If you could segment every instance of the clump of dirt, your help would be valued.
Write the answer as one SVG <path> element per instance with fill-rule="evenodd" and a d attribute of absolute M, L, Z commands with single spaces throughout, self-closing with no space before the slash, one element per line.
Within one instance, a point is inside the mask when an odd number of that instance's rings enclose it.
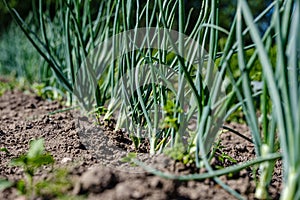
<path fill-rule="evenodd" d="M 45 100 L 32 94 L 27 94 L 17 91 L 7 91 L 0 99 L 0 148 L 8 148 L 9 154 L 0 151 L 0 179 L 7 179 L 14 182 L 24 178 L 24 172 L 20 168 L 9 165 L 11 160 L 27 152 L 31 140 L 44 137 L 46 150 L 55 158 L 55 168 L 67 168 L 69 177 L 74 181 L 66 193 L 73 195 L 85 195 L 89 199 L 231 199 L 234 198 L 211 179 L 199 181 L 194 180 L 182 182 L 175 180 L 168 180 L 145 172 L 142 168 L 121 162 L 120 159 L 135 150 L 129 136 L 126 132 L 113 130 L 113 124 L 99 126 L 85 117 L 78 117 L 79 111 L 68 111 L 51 114 L 50 112 L 57 111 L 64 108 L 59 102 Z M 255 157 L 253 144 L 240 137 L 229 132 L 225 132 L 220 136 L 222 148 L 216 151 L 216 156 L 213 160 L 213 167 L 223 167 L 248 160 Z M 192 165 L 186 166 L 169 158 L 164 155 L 148 156 L 149 147 L 146 140 L 145 145 L 140 147 L 138 157 L 142 160 L 165 172 L 180 174 L 199 173 L 203 172 Z M 254 199 L 255 185 L 252 168 L 247 168 L 231 176 L 222 176 L 220 179 L 248 199 Z M 282 181 L 281 162 L 277 161 L 273 178 L 269 190 L 271 199 L 278 199 Z M 0 192 L 0 199 L 16 199 L 18 195 L 17 190 L 13 187 Z M 250 138 L 249 129 L 244 125 L 232 124 L 227 125 Z M 36 174 L 37 178 L 45 179 L 49 176 L 48 171 L 41 170 Z M 228 154 L 232 159 L 219 160 L 218 154 Z M 47 199 L 47 196 L 40 199 Z"/>

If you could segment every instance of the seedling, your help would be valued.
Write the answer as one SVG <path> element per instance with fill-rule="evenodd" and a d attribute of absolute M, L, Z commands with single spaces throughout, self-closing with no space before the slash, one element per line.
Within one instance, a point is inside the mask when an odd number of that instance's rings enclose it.
<path fill-rule="evenodd" d="M 13 184 L 13 183 L 5 179 L 0 179 L 0 191 L 4 190 L 14 185 Z M 7 154 L 5 155 L 10 155 L 10 153 L 7 148 L 3 148 L 5 147 L 1 148 L 0 147 L 0 151 L 4 152 Z"/>
<path fill-rule="evenodd" d="M 178 143 L 172 148 L 166 149 L 164 152 L 165 154 L 169 156 L 173 159 L 177 161 L 179 161 L 183 163 L 184 164 L 191 164 L 195 162 L 195 158 L 194 153 L 192 150 L 194 148 L 189 148 L 188 151 L 182 143 Z"/>
<path fill-rule="evenodd" d="M 97 107 L 90 112 L 89 113 L 89 114 L 93 114 L 96 118 L 98 124 L 101 124 L 101 119 L 100 121 L 101 116 L 102 116 L 107 113 L 107 108 L 103 107 L 105 106 L 100 106 L 98 107 Z"/>
<path fill-rule="evenodd" d="M 66 169 L 56 169 L 47 180 L 43 180 L 39 181 L 35 184 L 36 188 L 36 192 L 38 196 L 46 197 L 50 199 L 57 197 L 57 198 L 64 197 L 66 192 L 72 187 L 72 183 L 69 177 L 68 176 L 68 170 Z"/>
<path fill-rule="evenodd" d="M 8 80 L 1 78 L 0 83 L 0 96 L 1 96 L 7 91 L 11 91 L 15 88 L 17 88 L 22 89 L 22 88 L 18 82 L 13 78 L 11 79 L 6 79 Z"/>
<path fill-rule="evenodd" d="M 166 117 L 164 119 L 162 126 L 164 128 L 174 128 L 176 132 L 179 128 L 178 118 L 173 116 L 176 114 L 174 113 L 178 114 L 183 112 L 183 110 L 179 107 L 176 106 L 173 101 L 168 100 L 166 105 L 164 107 L 164 111 L 166 115 Z"/>
<path fill-rule="evenodd" d="M 122 161 L 120 162 L 129 163 L 133 166 L 136 166 L 135 162 L 134 164 L 134 159 L 138 158 L 137 157 L 137 153 L 129 152 L 131 153 L 126 154 L 128 155 L 124 157 L 120 160 Z"/>
<path fill-rule="evenodd" d="M 17 187 L 20 192 L 20 193 L 25 194 L 30 194 L 28 195 L 34 197 L 35 193 L 35 189 L 34 185 L 33 180 L 35 173 L 41 166 L 46 165 L 52 164 L 54 163 L 54 159 L 53 158 L 49 153 L 45 153 L 44 143 L 44 139 L 39 139 L 37 140 L 32 140 L 30 143 L 30 147 L 29 152 L 25 154 L 20 156 L 21 157 L 16 158 L 11 161 L 11 165 L 15 166 L 19 166 L 23 168 L 24 172 L 25 172 L 26 178 L 25 180 L 21 180 L 17 183 Z"/>
<path fill-rule="evenodd" d="M 172 148 L 165 149 L 164 153 L 169 156 L 173 159 L 177 161 L 179 161 L 186 165 L 189 164 L 195 163 L 195 154 L 196 148 L 194 144 L 192 142 L 188 141 L 188 146 L 184 145 L 184 143 L 178 139 L 177 137 L 176 142 Z M 193 138 L 192 134 L 191 137 L 188 139 L 190 140 L 194 139 Z M 175 136 L 178 137 L 180 136 Z"/>
<path fill-rule="evenodd" d="M 1 148 L 0 151 L 4 152 L 8 155 L 10 155 L 10 153 L 7 148 Z"/>

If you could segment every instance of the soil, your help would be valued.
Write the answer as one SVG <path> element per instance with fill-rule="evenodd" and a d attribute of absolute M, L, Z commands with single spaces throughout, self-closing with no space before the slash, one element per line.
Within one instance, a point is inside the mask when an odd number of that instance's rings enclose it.
<path fill-rule="evenodd" d="M 44 138 L 46 151 L 53 155 L 55 162 L 54 168 L 45 167 L 37 172 L 35 176 L 36 180 L 50 180 L 53 173 L 49 173 L 54 169 L 63 168 L 67 170 L 66 180 L 70 180 L 70 184 L 66 189 L 65 194 L 76 196 L 80 195 L 85 199 L 224 199 L 235 199 L 212 179 L 184 181 L 170 180 L 155 176 L 145 171 L 140 167 L 121 162 L 120 159 L 135 150 L 128 135 L 121 130 L 113 131 L 114 121 L 107 121 L 99 126 L 78 114 L 78 111 L 71 110 L 62 112 L 51 113 L 65 108 L 58 102 L 45 100 L 33 94 L 28 94 L 18 91 L 7 91 L 0 99 L 0 148 L 7 148 L 10 153 L 0 152 L 0 179 L 7 179 L 15 183 L 19 180 L 24 178 L 24 171 L 19 167 L 11 166 L 10 161 L 28 151 L 30 141 L 39 138 Z M 254 147 L 252 143 L 228 131 L 224 131 L 219 138 L 221 143 L 211 164 L 215 168 L 233 165 L 234 161 L 230 159 L 219 160 L 219 155 L 226 154 L 233 158 L 237 163 L 244 162 L 255 157 Z M 175 174 L 201 173 L 206 170 L 196 168 L 192 165 L 184 165 L 171 159 L 164 155 L 149 156 L 147 141 L 145 141 L 145 145 L 141 146 L 138 155 L 142 160 L 163 171 Z M 252 166 L 230 176 L 221 176 L 220 179 L 247 199 L 254 199 L 255 183 Z M 281 191 L 282 175 L 281 161 L 277 161 L 269 191 L 271 199 L 278 199 Z M 19 196 L 15 186 L 0 192 L 0 199 L 26 199 Z M 246 125 L 232 123 L 227 126 L 250 138 L 250 133 Z M 38 199 L 52 199 L 56 197 L 49 195 L 40 195 Z"/>

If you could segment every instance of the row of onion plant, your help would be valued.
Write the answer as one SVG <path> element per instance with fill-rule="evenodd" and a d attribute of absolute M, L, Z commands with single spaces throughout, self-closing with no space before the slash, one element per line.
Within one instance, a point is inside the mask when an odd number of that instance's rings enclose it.
<path fill-rule="evenodd" d="M 138 148 L 143 138 L 149 138 L 151 154 L 160 153 L 168 149 L 181 152 L 195 162 L 197 167 L 205 166 L 209 172 L 202 174 L 193 174 L 182 176 L 175 176 L 155 170 L 137 160 L 135 162 L 155 174 L 168 178 L 184 180 L 212 178 L 225 189 L 241 200 L 241 195 L 216 178 L 221 175 L 259 164 L 260 168 L 260 177 L 256 192 L 256 198 L 267 198 L 267 188 L 272 176 L 275 160 L 281 157 L 275 141 L 279 140 L 284 166 L 284 188 L 282 199 L 299 199 L 299 159 L 297 155 L 299 150 L 299 38 L 297 34 L 299 30 L 299 1 L 274 1 L 254 19 L 246 1 L 242 0 L 238 1 L 235 18 L 229 31 L 219 26 L 219 14 L 218 1 L 202 1 L 196 9 L 186 10 L 186 1 L 182 0 L 167 1 L 163 0 L 145 1 L 118 1 L 110 0 L 97 3 L 90 1 L 61 0 L 56 3 L 57 11 L 54 17 L 45 11 L 40 0 L 38 10 L 35 14 L 39 22 L 40 32 L 33 32 L 12 7 L 4 0 L 8 8 L 23 31 L 34 46 L 47 62 L 60 85 L 87 110 L 107 106 L 106 118 L 116 117 L 117 121 L 117 128 L 125 128 Z M 210 166 L 211 148 L 224 120 L 239 107 L 243 108 L 251 132 L 256 154 L 256 158 L 248 162 L 219 170 L 215 170 Z M 261 62 L 262 71 L 261 86 L 257 92 L 252 90 L 250 73 L 256 60 Z M 273 16 L 263 35 L 257 30 L 258 21 L 271 12 Z M 235 77 L 229 66 L 233 55 L 237 55 L 240 77 Z M 221 32 L 226 38 L 226 44 L 222 52 L 218 52 L 218 40 Z M 276 47 L 276 62 L 272 62 L 271 51 Z M 245 56 L 248 49 L 253 49 L 253 54 L 249 59 Z M 249 45 L 244 44 L 245 37 L 250 37 L 253 43 Z M 226 79 L 230 79 L 231 87 L 227 85 Z M 254 99 L 260 99 L 260 108 Z M 259 111 L 262 120 L 256 119 Z M 213 64 L 218 59 L 218 65 Z"/>

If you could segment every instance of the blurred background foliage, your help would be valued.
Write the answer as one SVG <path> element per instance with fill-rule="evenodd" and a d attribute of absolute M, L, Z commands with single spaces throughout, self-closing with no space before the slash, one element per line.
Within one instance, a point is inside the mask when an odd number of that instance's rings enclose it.
<path fill-rule="evenodd" d="M 32 8 L 32 2 L 34 1 L 28 0 L 21 1 L 17 0 L 9 0 L 10 5 L 13 7 L 14 7 L 20 11 L 20 15 L 23 17 L 26 17 L 29 13 Z M 7 9 L 1 0 L 0 5 L 0 34 L 2 34 L 5 29 L 8 28 L 9 24 L 11 23 L 12 19 Z"/>
<path fill-rule="evenodd" d="M 8 75 L 16 77 L 26 77 L 29 82 L 38 81 L 39 67 L 43 63 L 37 51 L 33 47 L 26 37 L 20 29 L 15 23 L 11 23 L 1 34 L 0 45 L 1 52 L 0 53 L 0 75 Z M 31 21 L 32 15 L 28 16 L 26 21 Z"/>
<path fill-rule="evenodd" d="M 20 29 L 13 20 L 3 2 L 0 0 L 0 75 L 9 75 L 16 78 L 25 77 L 30 83 L 35 82 L 46 82 L 46 85 L 51 85 L 50 77 L 53 77 L 50 69 L 36 51 Z M 21 1 L 13 0 L 8 0 L 11 7 L 15 8 L 23 19 L 25 19 L 34 31 L 39 30 L 38 16 L 34 16 L 32 10 L 38 9 L 38 0 L 25 0 Z M 219 1 L 220 7 L 220 18 L 219 25 L 228 30 L 233 20 L 235 13 L 237 2 L 236 0 L 224 0 Z M 185 0 L 185 7 L 186 11 L 193 9 L 192 16 L 191 14 L 192 21 L 196 21 L 198 12 L 201 7 L 201 1 L 197 0 L 190 0 L 192 1 Z M 50 17 L 54 17 L 60 0 L 45 0 L 43 3 L 43 7 Z M 269 5 L 271 1 L 269 0 L 258 3 L 254 0 L 249 0 L 249 4 L 255 16 L 258 14 Z M 259 27 L 261 32 L 263 33 L 271 15 L 271 13 L 266 15 L 266 17 L 260 20 Z M 260 69 L 261 69 L 258 62 L 253 69 L 252 76 L 256 76 L 256 80 L 260 80 Z M 97 14 L 96 12 L 98 8 L 99 2 L 97 1 L 91 1 L 92 4 L 91 9 L 91 13 Z M 223 45 L 226 41 L 224 35 L 224 39 L 221 38 L 219 42 L 219 51 L 223 51 Z M 232 58 L 230 66 L 237 69 L 237 60 Z M 146 3 L 146 0 L 140 0 L 141 4 Z M 194 27 L 188 27 L 187 33 L 188 35 L 190 29 Z M 249 50 L 247 54 L 251 55 L 252 50 Z M 236 76 L 240 75 L 237 72 Z M 222 37 L 222 33 L 219 34 Z"/>

